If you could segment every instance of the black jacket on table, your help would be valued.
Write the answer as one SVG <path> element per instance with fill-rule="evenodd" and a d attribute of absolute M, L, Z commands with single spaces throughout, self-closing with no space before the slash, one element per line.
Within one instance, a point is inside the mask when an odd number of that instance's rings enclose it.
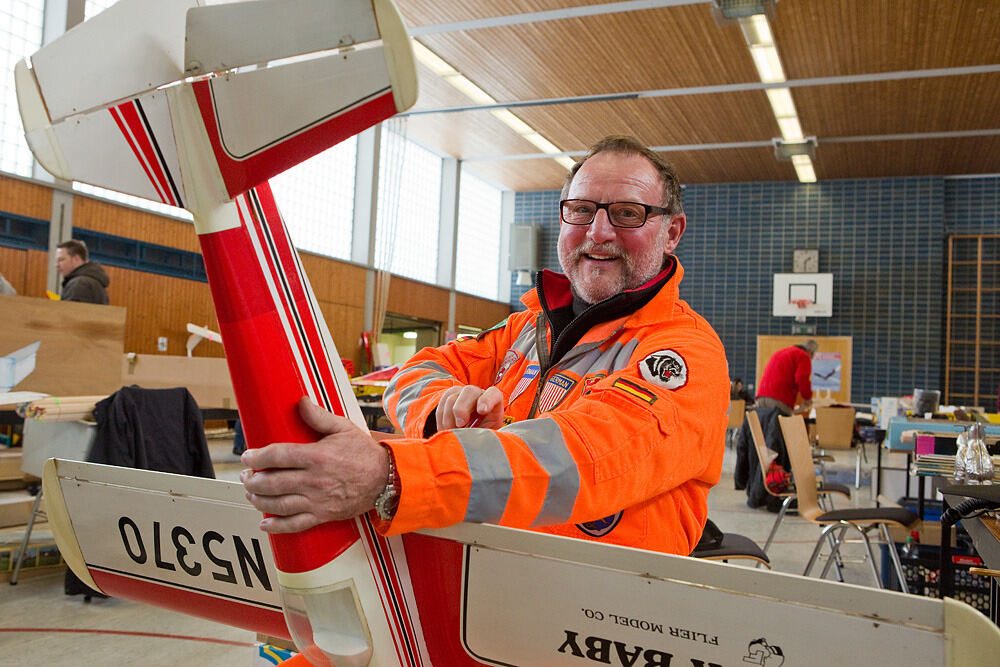
<path fill-rule="evenodd" d="M 158 389 L 146 389 L 133 385 L 121 389 L 95 405 L 94 414 L 97 424 L 97 431 L 89 458 L 91 462 L 211 478 L 215 476 L 205 436 L 201 411 L 186 388 Z"/>

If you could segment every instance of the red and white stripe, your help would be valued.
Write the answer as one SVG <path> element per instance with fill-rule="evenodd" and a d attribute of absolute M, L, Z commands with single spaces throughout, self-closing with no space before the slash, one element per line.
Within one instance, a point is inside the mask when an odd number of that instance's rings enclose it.
<path fill-rule="evenodd" d="M 166 204 L 180 207 L 184 206 L 181 195 L 159 148 L 158 143 L 145 115 L 138 99 L 134 99 L 114 107 L 109 107 L 109 112 L 158 195 L 161 201 Z"/>

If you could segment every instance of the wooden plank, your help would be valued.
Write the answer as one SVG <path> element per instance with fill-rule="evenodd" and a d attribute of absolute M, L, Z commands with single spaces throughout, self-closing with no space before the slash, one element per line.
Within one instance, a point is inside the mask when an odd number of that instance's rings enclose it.
<path fill-rule="evenodd" d="M 13 389 L 20 391 L 34 391 L 57 395 L 88 395 L 111 394 L 120 387 L 126 310 L 120 307 L 57 301 L 19 296 L 4 299 L 4 316 L 0 322 L 0 353 L 5 355 L 36 341 L 42 341 L 36 357 L 35 370 Z"/>

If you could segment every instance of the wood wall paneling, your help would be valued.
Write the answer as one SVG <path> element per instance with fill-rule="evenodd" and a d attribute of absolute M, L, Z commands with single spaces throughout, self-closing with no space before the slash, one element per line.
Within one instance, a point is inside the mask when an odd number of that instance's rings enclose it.
<path fill-rule="evenodd" d="M 469 326 L 484 329 L 491 327 L 506 318 L 512 311 L 508 304 L 459 293 L 456 297 L 456 308 L 455 321 L 456 325 Z"/>
<path fill-rule="evenodd" d="M 164 246 L 200 253 L 200 246 L 192 222 L 165 216 L 135 208 L 124 206 L 108 201 L 78 194 L 74 199 L 74 226 L 96 231 Z"/>
<path fill-rule="evenodd" d="M 0 174 L 0 210 L 18 215 L 45 220 L 50 220 L 52 206 L 52 188 L 43 185 Z"/>

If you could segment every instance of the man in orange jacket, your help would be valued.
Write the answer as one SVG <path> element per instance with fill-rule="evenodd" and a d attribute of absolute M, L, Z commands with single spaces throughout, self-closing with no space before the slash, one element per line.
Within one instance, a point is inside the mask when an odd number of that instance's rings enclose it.
<path fill-rule="evenodd" d="M 351 517 L 375 507 L 386 535 L 468 521 L 485 522 L 685 555 L 696 546 L 707 516 L 707 494 L 721 475 L 729 384 L 724 348 L 710 325 L 678 297 L 683 268 L 672 254 L 687 224 L 673 167 L 630 137 L 608 137 L 595 145 L 568 175 L 560 208 L 559 261 L 566 275 L 543 271 L 522 301 L 527 308 L 477 337 L 419 351 L 394 378 L 385 395 L 385 411 L 405 436 L 378 443 L 349 422 L 302 401 L 302 415 L 313 428 L 328 435 L 316 445 L 275 444 L 245 453 L 242 462 L 259 472 L 242 473 L 249 499 L 261 511 L 275 515 L 261 522 L 268 532 L 298 531 L 326 521 Z"/>

